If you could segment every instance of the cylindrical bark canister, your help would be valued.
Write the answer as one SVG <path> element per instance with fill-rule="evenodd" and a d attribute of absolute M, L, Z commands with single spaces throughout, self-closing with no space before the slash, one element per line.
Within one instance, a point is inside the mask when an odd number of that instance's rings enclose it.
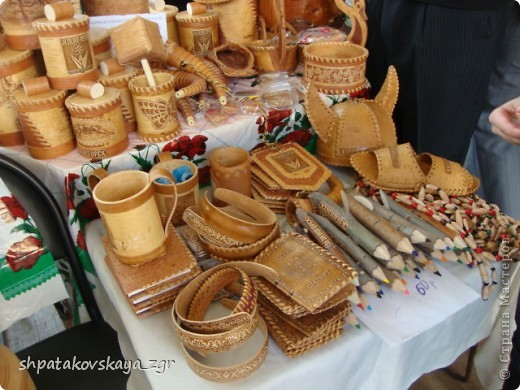
<path fill-rule="evenodd" d="M 125 124 L 126 131 L 129 133 L 137 130 L 137 126 L 134 107 L 131 94 L 128 85 L 130 80 L 137 76 L 138 72 L 136 68 L 129 68 L 123 71 L 108 75 L 100 74 L 98 81 L 106 87 L 118 88 L 121 98 L 121 107 Z"/>
<path fill-rule="evenodd" d="M 37 74 L 36 69 L 35 62 L 32 51 L 28 50 L 22 51 L 18 51 L 5 49 L 0 52 L 0 146 L 6 146 L 23 145 L 24 141 L 23 134 L 16 109 L 12 100 L 12 96 L 23 80 L 35 78 Z"/>
<path fill-rule="evenodd" d="M 60 21 L 49 21 L 46 19 L 39 19 L 34 22 L 33 25 L 37 32 L 40 42 L 48 77 L 52 88 L 57 89 L 74 89 L 79 81 L 84 80 L 97 80 L 97 75 L 93 47 L 89 35 L 89 17 L 85 15 L 75 15 L 73 19 L 68 19 Z"/>
<path fill-rule="evenodd" d="M 245 150 L 239 147 L 231 146 L 217 148 L 210 153 L 209 157 L 209 161 L 211 181 L 211 189 L 213 194 L 217 188 L 225 188 L 242 194 L 252 198 L 251 179 L 251 159 L 249 153 Z M 214 199 L 214 204 L 219 205 L 224 204 L 220 200 Z"/>
<path fill-rule="evenodd" d="M 149 7 L 148 0 L 127 0 L 123 1 L 117 0 L 81 0 L 86 13 L 91 16 L 114 15 L 138 14 L 149 13 Z"/>
<path fill-rule="evenodd" d="M 40 45 L 38 37 L 31 23 L 22 23 L 16 22 L 16 23 L 6 20 L 2 20 L 2 26 L 4 30 L 7 46 L 12 49 L 17 50 L 28 50 L 39 49 Z"/>
<path fill-rule="evenodd" d="M 165 5 L 165 8 L 162 10 L 154 10 L 153 8 L 149 8 L 151 13 L 166 13 L 166 21 L 168 41 L 174 42 L 180 44 L 178 29 L 177 25 L 176 16 L 180 10 L 176 6 L 170 5 Z"/>
<path fill-rule="evenodd" d="M 178 32 L 179 32 L 180 45 L 188 51 L 196 55 L 204 56 L 215 47 L 219 46 L 218 21 L 218 14 L 213 11 L 209 11 L 203 14 L 197 15 L 190 15 L 185 11 L 181 11 L 176 16 Z"/>
<path fill-rule="evenodd" d="M 14 93 L 14 102 L 19 115 L 21 125 L 28 150 L 32 157 L 39 159 L 50 159 L 58 157 L 71 152 L 75 147 L 75 140 L 69 115 L 64 104 L 67 94 L 67 90 L 51 90 L 31 96 L 28 96 L 21 86 Z"/>
<path fill-rule="evenodd" d="M 92 43 L 95 58 L 97 63 L 112 57 L 111 48 L 110 34 L 109 30 L 104 28 L 98 27 L 91 27 L 89 31 L 89 36 Z"/>
<path fill-rule="evenodd" d="M 220 32 L 219 38 L 221 43 L 232 42 L 238 44 L 245 44 L 256 40 L 256 26 L 257 15 L 254 2 L 250 0 L 234 0 L 230 1 L 211 3 L 212 10 L 217 13 L 219 22 Z"/>
<path fill-rule="evenodd" d="M 87 98 L 76 93 L 68 97 L 65 101 L 66 106 L 71 116 L 73 128 L 77 143 L 77 148 L 80 155 L 89 159 L 101 159 L 114 156 L 124 151 L 128 146 L 128 137 L 125 126 L 121 106 L 121 99 L 119 91 L 114 88 L 105 88 L 105 92 L 102 97 L 95 99 Z"/>
<path fill-rule="evenodd" d="M 147 78 L 143 75 L 138 76 L 129 81 L 128 86 L 132 95 L 138 127 L 138 134 L 140 138 L 147 142 L 162 142 L 173 138 L 179 134 L 180 130 L 180 125 L 177 116 L 177 112 L 174 85 L 174 76 L 169 73 L 163 72 L 155 72 L 154 77 L 157 85 L 152 87 L 148 85 Z"/>

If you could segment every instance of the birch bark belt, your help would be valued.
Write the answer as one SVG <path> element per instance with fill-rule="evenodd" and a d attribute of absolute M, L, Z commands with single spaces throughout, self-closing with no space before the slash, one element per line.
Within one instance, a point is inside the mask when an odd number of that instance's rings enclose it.
<path fill-rule="evenodd" d="M 259 264 L 244 262 L 229 262 L 231 263 L 216 266 L 204 272 L 190 282 L 179 294 L 172 308 L 172 318 L 175 329 L 180 338 L 184 354 L 191 368 L 199 375 L 208 379 L 219 381 L 228 381 L 238 379 L 251 373 L 262 363 L 267 353 L 267 332 L 265 324 L 258 314 L 257 303 L 257 291 L 249 275 L 271 278 L 277 278 L 277 272 L 270 268 Z M 232 310 L 230 314 L 223 317 L 208 320 L 204 318 L 212 302 L 220 295 L 223 289 L 240 295 L 237 301 L 222 300 L 229 306 L 230 301 Z M 247 360 L 240 362 L 234 362 L 231 366 L 221 367 L 222 354 L 237 348 L 246 348 Z M 263 335 L 262 342 L 254 347 L 248 345 L 251 337 L 258 333 L 258 324 Z M 236 356 L 244 356 L 243 350 Z M 214 357 L 208 360 L 206 355 Z"/>

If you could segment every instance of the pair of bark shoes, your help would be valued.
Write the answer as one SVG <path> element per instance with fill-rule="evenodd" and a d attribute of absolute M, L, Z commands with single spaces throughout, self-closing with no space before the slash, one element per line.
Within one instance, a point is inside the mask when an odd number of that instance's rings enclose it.
<path fill-rule="evenodd" d="M 472 175 L 458 163 L 427 153 L 416 155 L 410 143 L 356 153 L 351 158 L 352 167 L 373 187 L 389 191 L 393 191 L 413 193 L 418 192 L 421 187 L 426 184 L 432 184 L 444 189 L 447 195 L 462 196 L 474 193 L 480 185 L 479 179 Z"/>

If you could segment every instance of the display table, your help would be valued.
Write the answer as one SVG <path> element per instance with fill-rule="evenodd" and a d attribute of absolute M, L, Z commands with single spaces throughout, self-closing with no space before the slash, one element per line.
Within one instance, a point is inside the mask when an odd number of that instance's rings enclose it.
<path fill-rule="evenodd" d="M 221 385 L 203 380 L 190 370 L 182 354 L 179 340 L 172 325 L 171 314 L 167 311 L 139 320 L 132 311 L 104 260 L 106 253 L 101 241 L 105 229 L 100 220 L 88 224 L 86 231 L 87 245 L 102 284 L 121 319 L 121 325 L 129 337 L 130 342 L 143 367 L 149 367 L 153 362 L 167 364 L 160 374 L 156 369 L 142 370 L 139 374 L 144 373 L 152 389 L 213 389 L 217 388 L 256 389 L 313 389 L 317 388 L 336 389 L 406 389 L 423 374 L 449 365 L 464 351 L 489 335 L 497 317 L 499 299 L 497 289 L 487 302 L 478 299 L 436 325 L 398 346 L 392 347 L 365 326 L 359 330 L 347 325 L 344 334 L 338 339 L 316 350 L 293 359 L 286 357 L 271 339 L 269 346 L 269 352 L 265 363 L 250 377 L 236 383 Z M 481 280 L 477 271 L 454 263 L 446 264 L 446 269 L 477 292 L 480 290 Z M 517 286 L 520 282 L 520 274 L 517 263 L 509 269 L 508 282 Z"/>
<path fill-rule="evenodd" d="M 92 266 L 84 239 L 84 229 L 87 223 L 99 217 L 87 184 L 87 176 L 96 169 L 102 167 L 111 173 L 123 170 L 139 170 L 148 171 L 154 165 L 154 157 L 160 152 L 166 151 L 171 153 L 172 157 L 191 161 L 198 167 L 200 184 L 205 185 L 209 184 L 208 156 L 214 149 L 225 146 L 237 146 L 249 151 L 261 142 L 270 142 L 299 141 L 312 147 L 313 134 L 302 106 L 298 104 L 291 110 L 270 110 L 264 118 L 260 112 L 248 114 L 238 112 L 228 117 L 227 121 L 218 125 L 212 125 L 201 113 L 197 114 L 195 126 L 191 127 L 182 122 L 182 132 L 173 140 L 155 144 L 148 144 L 139 139 L 136 132 L 129 134 L 129 146 L 125 151 L 113 157 L 97 161 L 90 161 L 82 156 L 75 150 L 58 158 L 47 160 L 38 160 L 31 157 L 26 146 L 0 147 L 0 152 L 20 163 L 37 175 L 49 189 L 67 214 L 72 235 L 76 243 L 77 249 L 90 281 L 95 286 L 97 282 L 96 270 Z M 67 294 L 59 277 L 57 271 L 53 271 L 52 279 L 43 285 L 51 290 L 41 294 L 41 283 L 37 275 L 26 283 L 26 288 L 10 289 L 8 300 L 0 295 L 0 313 L 5 320 L 0 321 L 0 330 L 5 329 L 17 320 L 29 316 L 40 308 L 65 298 Z M 10 245 L 20 239 L 20 233 L 12 233 L 12 228 L 16 223 L 1 225 L 0 258 L 4 257 Z M 11 195 L 0 181 L 0 196 Z M 20 302 L 20 291 L 24 302 L 18 305 L 10 296 L 18 294 L 16 301 Z M 48 297 L 48 300 L 34 299 L 36 297 Z M 82 310 L 79 315 L 84 315 Z"/>
<path fill-rule="evenodd" d="M 201 379 L 189 369 L 179 347 L 179 342 L 172 326 L 169 312 L 164 312 L 139 320 L 130 308 L 104 261 L 105 251 L 100 241 L 105 229 L 98 217 L 85 178 L 96 168 L 103 167 L 112 172 L 129 169 L 148 170 L 153 164 L 153 159 L 159 151 L 170 151 L 174 157 L 188 159 L 197 164 L 202 181 L 208 178 L 207 155 L 217 147 L 233 145 L 249 150 L 265 140 L 272 141 L 304 140 L 306 144 L 312 145 L 313 136 L 302 107 L 293 110 L 269 111 L 266 122 L 262 122 L 257 115 L 235 115 L 224 125 L 214 126 L 200 117 L 195 128 L 185 128 L 175 140 L 158 144 L 143 144 L 135 134 L 130 134 L 130 147 L 118 156 L 101 161 L 88 161 L 75 152 L 53 160 L 41 161 L 30 158 L 25 147 L 0 148 L 0 153 L 8 154 L 38 175 L 68 212 L 71 229 L 91 280 L 100 287 L 94 290 L 105 318 L 119 331 L 123 351 L 133 351 L 127 355 L 129 359 L 139 359 L 143 370 L 133 370 L 136 375 L 141 374 L 147 380 L 136 388 L 142 389 L 146 386 L 156 389 L 250 388 L 267 389 L 284 387 L 290 389 L 324 388 L 405 389 L 424 373 L 449 365 L 464 351 L 490 334 L 500 335 L 501 313 L 507 310 L 513 314 L 516 296 L 512 292 L 508 306 L 500 305 L 500 284 L 487 302 L 478 299 L 437 324 L 400 345 L 392 348 L 366 326 L 360 330 L 347 326 L 343 336 L 319 349 L 294 359 L 285 357 L 276 344 L 270 340 L 268 357 L 263 366 L 249 378 L 234 384 L 220 385 Z M 445 264 L 447 270 L 480 294 L 481 278 L 477 271 L 458 264 Z M 517 291 L 520 284 L 518 265 L 514 265 L 506 272 L 511 291 Z M 484 361 L 498 363 L 501 346 L 498 341 L 487 350 Z M 168 367 L 144 369 L 158 363 L 165 364 L 172 360 L 176 361 Z M 499 374 L 488 370 L 486 376 Z"/>

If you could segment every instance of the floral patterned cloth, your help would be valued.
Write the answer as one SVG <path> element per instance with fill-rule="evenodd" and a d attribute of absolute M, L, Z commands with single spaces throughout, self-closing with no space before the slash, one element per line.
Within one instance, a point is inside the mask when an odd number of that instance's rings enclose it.
<path fill-rule="evenodd" d="M 268 143 L 278 142 L 282 143 L 295 142 L 315 154 L 316 135 L 310 124 L 303 105 L 298 103 L 289 108 L 270 109 L 263 113 L 236 118 L 232 117 L 223 125 L 216 127 L 206 123 L 195 129 L 188 129 L 182 132 L 180 136 L 171 141 L 154 144 L 141 144 L 134 133 L 129 135 L 131 148 L 115 157 L 97 161 L 83 162 L 86 160 L 75 152 L 58 159 L 60 167 L 55 166 L 54 160 L 44 163 L 30 158 L 23 146 L 20 150 L 11 150 L 16 154 L 20 154 L 25 156 L 16 156 L 31 169 L 41 171 L 47 176 L 48 186 L 56 187 L 56 181 L 61 177 L 66 204 L 71 231 L 77 245 L 77 250 L 94 289 L 97 282 L 97 278 L 86 247 L 84 233 L 86 224 L 91 221 L 99 218 L 88 183 L 88 177 L 96 168 L 103 168 L 110 173 L 119 171 L 136 169 L 148 172 L 154 164 L 154 159 L 159 152 L 170 152 L 173 158 L 191 161 L 198 167 L 200 187 L 208 186 L 210 181 L 208 158 L 210 152 L 218 147 L 233 145 L 250 150 Z M 327 104 L 334 104 L 345 98 L 344 96 L 323 96 Z M 55 188 L 55 192 L 62 193 L 59 188 Z M 12 148 L 1 148 L 6 151 Z"/>
<path fill-rule="evenodd" d="M 10 192 L 2 181 L 0 181 L 0 332 L 18 320 L 26 317 L 44 307 L 52 304 L 68 297 L 68 295 L 53 257 L 46 247 L 39 229 L 24 208 Z"/>

